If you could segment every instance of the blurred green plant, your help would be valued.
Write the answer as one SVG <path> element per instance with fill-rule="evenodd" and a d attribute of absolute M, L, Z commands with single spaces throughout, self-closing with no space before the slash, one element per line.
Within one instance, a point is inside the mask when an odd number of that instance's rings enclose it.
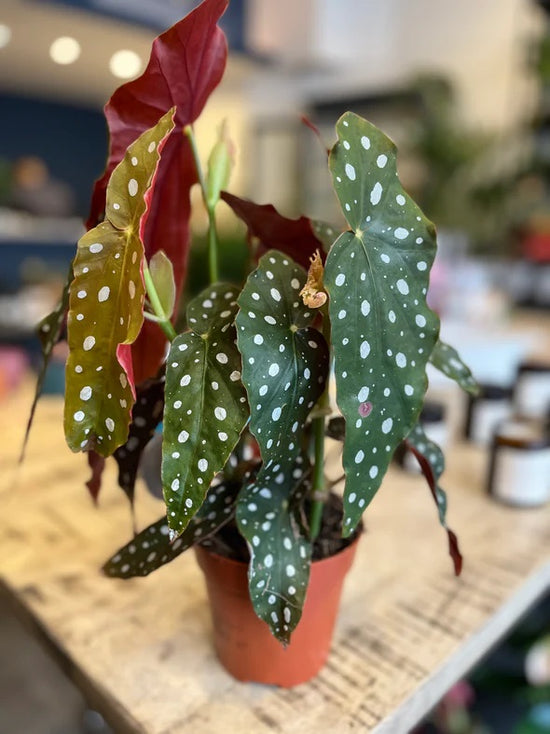
<path fill-rule="evenodd" d="M 502 255 L 509 251 L 513 242 L 513 229 L 522 218 L 523 204 L 518 200 L 517 183 L 530 166 L 530 146 L 527 132 L 495 134 L 467 128 L 459 121 L 452 86 L 446 79 L 438 76 L 421 76 L 412 84 L 422 100 L 424 113 L 411 137 L 411 151 L 423 168 L 422 180 L 416 193 L 421 206 L 439 229 L 460 230 L 467 235 L 473 252 Z"/>

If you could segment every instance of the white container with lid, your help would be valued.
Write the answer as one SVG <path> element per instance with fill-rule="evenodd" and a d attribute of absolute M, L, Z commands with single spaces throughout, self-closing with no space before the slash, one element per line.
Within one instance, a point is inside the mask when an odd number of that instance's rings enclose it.
<path fill-rule="evenodd" d="M 515 411 L 520 415 L 542 418 L 550 411 L 550 365 L 526 362 L 520 365 L 514 389 L 514 395 L 513 399 Z"/>
<path fill-rule="evenodd" d="M 497 499 L 508 504 L 525 507 L 532 507 L 540 505 L 550 500 L 550 438 L 542 422 L 521 418 L 514 418 L 499 425 L 495 433 L 491 449 L 491 457 L 488 480 L 488 492 Z"/>
<path fill-rule="evenodd" d="M 476 396 L 467 395 L 468 403 L 465 428 L 465 435 L 467 439 L 477 444 L 485 446 L 489 445 L 492 439 L 494 431 L 497 425 L 512 415 L 512 389 L 499 385 L 481 384 L 480 389 L 480 394 Z"/>

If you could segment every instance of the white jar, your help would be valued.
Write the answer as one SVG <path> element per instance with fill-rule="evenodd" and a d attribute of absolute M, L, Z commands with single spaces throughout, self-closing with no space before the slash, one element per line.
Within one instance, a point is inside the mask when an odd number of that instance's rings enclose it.
<path fill-rule="evenodd" d="M 538 506 L 550 500 L 550 437 L 541 422 L 520 418 L 514 418 L 499 425 L 496 430 L 491 448 L 491 455 L 488 480 L 488 490 L 491 495 L 502 502 L 516 506 L 529 507 Z"/>
<path fill-rule="evenodd" d="M 524 363 L 519 368 L 515 386 L 513 399 L 515 411 L 520 415 L 543 418 L 550 412 L 550 364 Z"/>
<path fill-rule="evenodd" d="M 468 395 L 468 404 L 465 428 L 465 437 L 478 445 L 488 446 L 492 439 L 494 431 L 498 424 L 512 416 L 512 389 L 498 385 L 480 385 L 480 394 L 476 396 Z"/>

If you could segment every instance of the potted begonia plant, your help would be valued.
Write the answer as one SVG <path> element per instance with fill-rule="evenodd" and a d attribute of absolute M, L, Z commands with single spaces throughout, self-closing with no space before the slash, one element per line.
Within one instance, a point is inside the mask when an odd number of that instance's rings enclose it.
<path fill-rule="evenodd" d="M 231 167 L 231 148 L 222 132 L 203 172 L 192 126 L 224 72 L 227 41 L 217 24 L 228 0 L 207 0 L 156 40 L 144 75 L 118 89 L 104 108 L 111 136 L 106 173 L 95 185 L 87 233 L 80 239 L 62 303 L 39 327 L 46 359 L 57 340 L 66 334 L 69 350 L 66 372 L 65 431 L 70 449 L 87 452 L 93 472 L 88 488 L 97 497 L 105 458 L 113 455 L 119 466 L 119 483 L 132 501 L 141 454 L 162 420 L 162 480 L 167 514 L 137 534 L 104 565 L 107 575 L 122 578 L 145 575 L 196 545 L 202 569 L 217 565 L 222 579 L 207 584 L 214 604 L 220 589 L 237 580 L 244 588 L 229 593 L 239 604 L 233 613 L 226 598 L 212 612 L 221 629 L 215 638 L 219 656 L 235 676 L 289 686 L 314 675 L 326 658 L 342 580 L 322 577 L 323 568 L 344 573 L 350 566 L 363 513 L 379 488 L 396 448 L 404 441 L 417 454 L 445 526 L 445 496 L 438 482 L 444 466 L 441 450 L 426 437 L 418 421 L 427 387 L 426 367 L 429 361 L 468 390 L 476 389 L 470 373 L 453 349 L 438 340 L 439 318 L 425 303 L 436 246 L 435 229 L 402 187 L 397 175 L 395 146 L 380 130 L 351 112 L 336 122 L 337 141 L 329 153 L 328 168 L 348 226 L 343 233 L 327 223 L 282 217 L 272 206 L 256 204 L 225 192 Z M 251 268 L 244 284 L 219 283 L 215 210 L 222 198 L 247 225 L 251 247 Z M 189 248 L 190 188 L 199 184 L 209 220 L 209 287 L 188 302 L 183 317 L 176 316 L 185 284 Z M 325 435 L 342 440 L 345 483 L 341 500 L 331 498 L 324 471 Z M 311 654 L 299 646 L 319 639 L 321 627 L 329 631 L 329 641 Z M 462 561 L 454 534 L 447 530 L 456 573 Z M 330 417 L 329 395 L 333 385 L 340 417 Z M 243 628 L 246 616 L 252 619 L 253 630 Z M 250 657 L 259 648 L 260 664 Z M 319 621 L 326 608 L 330 621 Z"/>

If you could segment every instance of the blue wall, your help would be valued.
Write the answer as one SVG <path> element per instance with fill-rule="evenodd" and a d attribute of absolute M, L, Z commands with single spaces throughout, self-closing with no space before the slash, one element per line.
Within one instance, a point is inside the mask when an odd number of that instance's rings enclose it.
<path fill-rule="evenodd" d="M 172 0 L 139 0 L 139 2 L 115 0 L 47 0 L 53 4 L 69 5 L 84 10 L 100 14 L 105 17 L 112 17 L 147 27 L 160 32 L 177 22 L 194 8 L 200 4 L 200 0 L 180 0 L 176 2 Z M 246 52 L 244 35 L 245 21 L 244 0 L 231 0 L 228 7 L 221 20 L 220 24 L 228 38 L 229 45 L 232 51 Z"/>
<path fill-rule="evenodd" d="M 36 155 L 45 160 L 53 177 L 66 182 L 73 188 L 77 199 L 78 214 L 85 217 L 88 211 L 93 182 L 100 176 L 104 168 L 107 154 L 107 133 L 102 111 L 76 107 L 51 101 L 0 94 L 0 157 L 11 162 L 23 155 Z"/>

